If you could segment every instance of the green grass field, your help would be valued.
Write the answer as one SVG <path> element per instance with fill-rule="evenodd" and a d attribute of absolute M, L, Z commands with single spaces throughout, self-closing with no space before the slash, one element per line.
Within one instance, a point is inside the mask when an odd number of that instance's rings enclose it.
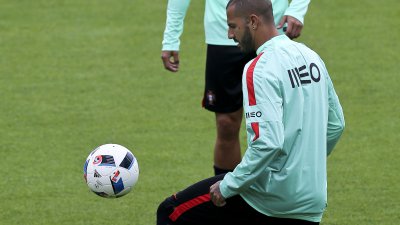
<path fill-rule="evenodd" d="M 200 107 L 204 76 L 205 48 L 203 30 L 204 1 L 193 1 L 187 16 L 181 49 L 181 72 L 174 74 L 165 71 L 160 60 L 162 33 L 164 29 L 166 1 L 61 0 L 57 1 L 0 0 L 0 147 L 4 167 L 0 187 L 0 225 L 80 224 L 84 225 L 104 223 L 146 225 L 155 224 L 155 213 L 159 202 L 172 193 L 198 180 L 212 175 L 212 151 L 214 140 L 214 116 Z M 346 129 L 342 139 L 328 161 L 329 205 L 323 219 L 322 225 L 370 224 L 385 225 L 398 225 L 400 220 L 400 181 L 398 160 L 400 156 L 400 87 L 398 63 L 400 54 L 400 3 L 396 0 L 379 1 L 367 0 L 362 2 L 340 0 L 336 1 L 312 1 L 300 40 L 317 51 L 326 63 L 345 112 Z M 138 159 L 141 171 L 138 184 L 129 195 L 118 199 L 102 199 L 89 191 L 82 177 L 82 167 L 87 156 L 92 149 L 104 143 L 118 143 L 130 148 Z"/>

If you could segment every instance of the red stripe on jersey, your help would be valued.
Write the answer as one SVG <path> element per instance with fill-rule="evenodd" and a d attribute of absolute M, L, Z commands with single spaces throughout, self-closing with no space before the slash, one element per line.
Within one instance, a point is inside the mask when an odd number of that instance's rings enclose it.
<path fill-rule="evenodd" d="M 257 122 L 253 122 L 255 123 L 251 123 L 251 126 L 255 134 L 255 135 L 252 141 L 253 141 L 253 142 L 259 138 L 259 123 Z"/>
<path fill-rule="evenodd" d="M 176 207 L 173 212 L 169 215 L 169 218 L 174 222 L 184 213 L 194 207 L 203 203 L 210 201 L 210 194 L 208 193 L 203 195 L 202 195 L 183 203 Z"/>
<path fill-rule="evenodd" d="M 262 56 L 263 52 L 256 57 L 250 65 L 246 73 L 246 81 L 248 94 L 249 106 L 257 105 L 256 104 L 256 99 L 255 95 L 253 79 L 254 71 L 256 64 L 261 56 Z"/>

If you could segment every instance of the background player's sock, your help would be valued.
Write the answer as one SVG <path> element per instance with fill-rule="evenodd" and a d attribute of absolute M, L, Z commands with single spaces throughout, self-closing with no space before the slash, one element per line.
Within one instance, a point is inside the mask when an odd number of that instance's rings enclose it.
<path fill-rule="evenodd" d="M 230 172 L 234 171 L 232 170 L 228 170 L 219 168 L 215 166 L 214 167 L 214 171 L 215 175 L 224 174 Z"/>

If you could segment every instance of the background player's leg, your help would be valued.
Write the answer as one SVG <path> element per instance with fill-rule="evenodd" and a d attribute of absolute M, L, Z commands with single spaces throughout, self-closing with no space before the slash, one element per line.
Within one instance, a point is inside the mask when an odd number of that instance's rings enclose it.
<path fill-rule="evenodd" d="M 225 172 L 232 171 L 241 160 L 241 155 L 239 135 L 241 124 L 242 119 L 243 109 L 240 109 L 232 113 L 216 113 L 216 118 L 217 136 L 214 151 L 214 165 L 216 174 Z"/>
<path fill-rule="evenodd" d="M 243 112 L 242 105 L 243 101 L 242 92 L 242 80 L 243 68 L 248 61 L 255 57 L 255 53 L 244 55 L 237 46 L 226 46 L 208 45 L 207 50 L 205 88 L 203 98 L 203 105 L 206 109 L 215 113 L 216 117 L 216 128 L 217 132 L 216 141 L 214 147 L 214 164 L 215 174 L 225 173 L 233 170 L 240 161 L 241 157 L 239 135 Z"/>

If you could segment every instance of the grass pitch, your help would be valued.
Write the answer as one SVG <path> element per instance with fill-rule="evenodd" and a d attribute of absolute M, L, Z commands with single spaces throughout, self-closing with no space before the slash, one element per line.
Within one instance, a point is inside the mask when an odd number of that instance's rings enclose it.
<path fill-rule="evenodd" d="M 175 75 L 164 70 L 160 58 L 161 40 L 164 27 L 166 2 L 90 0 L 84 1 L 14 1 L 0 0 L 0 147 L 5 168 L 0 184 L 0 224 L 98 224 L 109 220 L 116 224 L 155 225 L 155 213 L 159 202 L 172 193 L 198 180 L 212 175 L 212 151 L 214 140 L 214 116 L 200 107 L 204 78 L 205 48 L 203 30 L 204 1 L 192 1 L 186 20 L 181 50 L 181 71 Z M 399 214 L 400 179 L 398 173 L 400 114 L 398 73 L 400 17 L 397 0 L 388 0 L 384 4 L 371 0 L 361 2 L 341 1 L 315 1 L 311 3 L 302 36 L 299 40 L 317 51 L 325 61 L 344 109 L 347 127 L 342 139 L 328 161 L 329 205 L 323 219 L 322 225 L 368 224 L 387 225 L 398 224 Z M 137 186 L 130 194 L 118 199 L 103 199 L 89 192 L 82 178 L 83 163 L 92 148 L 105 143 L 118 143 L 130 148 L 138 159 L 141 172 Z"/>

